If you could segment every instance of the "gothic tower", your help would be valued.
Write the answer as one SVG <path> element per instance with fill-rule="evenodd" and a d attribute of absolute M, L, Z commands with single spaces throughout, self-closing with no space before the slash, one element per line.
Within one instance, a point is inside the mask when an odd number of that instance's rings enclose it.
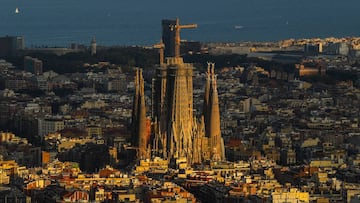
<path fill-rule="evenodd" d="M 215 73 L 215 63 L 208 63 L 208 67 L 207 78 L 205 89 L 204 107 L 205 129 L 205 133 L 209 140 L 209 144 L 211 159 L 216 160 L 224 160 L 225 158 L 223 143 L 223 140 L 221 136 L 220 124 L 220 120 L 219 103 L 218 98 L 217 85 Z"/>
<path fill-rule="evenodd" d="M 188 25 L 179 25 L 179 19 L 163 21 L 163 39 L 165 47 L 165 54 L 166 60 L 156 70 L 155 76 L 153 80 L 152 107 L 152 116 L 154 124 L 154 128 L 153 149 L 156 154 L 166 159 L 186 158 L 189 164 L 198 163 L 211 159 L 216 160 L 224 160 L 223 141 L 221 137 L 219 108 L 215 74 L 214 73 L 214 64 L 208 64 L 207 80 L 205 89 L 204 110 L 204 114 L 198 122 L 193 113 L 193 64 L 185 63 L 180 55 L 180 29 L 189 28 L 195 28 L 196 24 Z M 163 48 L 162 45 L 157 48 Z"/>
<path fill-rule="evenodd" d="M 154 112 L 153 115 L 158 122 L 157 127 L 158 140 L 161 142 L 161 151 L 163 156 L 168 159 L 173 158 L 187 157 L 190 161 L 192 158 L 192 146 L 193 124 L 193 88 L 192 84 L 193 70 L 192 64 L 184 63 L 181 57 L 167 57 L 164 66 L 160 67 L 156 70 L 156 76 L 153 81 L 154 89 L 153 108 Z"/>
<path fill-rule="evenodd" d="M 142 69 L 136 68 L 135 81 L 135 91 L 133 103 L 132 122 L 132 142 L 135 147 L 137 150 L 137 154 L 138 158 L 147 158 L 147 143 L 148 143 L 146 127 L 146 108 L 145 104 L 144 85 L 144 80 L 142 74 Z"/>
<path fill-rule="evenodd" d="M 183 63 L 183 59 L 179 54 L 178 47 L 179 36 L 180 29 L 197 27 L 194 25 L 179 25 L 179 19 L 175 20 L 163 20 L 163 39 L 165 46 L 165 52 L 166 60 L 164 64 L 157 68 L 155 77 L 153 80 L 153 91 L 152 114 L 153 118 L 156 122 L 155 143 L 156 148 L 155 150 L 165 158 L 169 159 L 174 158 L 186 157 L 189 163 L 192 163 L 193 149 L 193 129 L 194 125 L 193 108 L 193 65 L 188 63 Z"/>

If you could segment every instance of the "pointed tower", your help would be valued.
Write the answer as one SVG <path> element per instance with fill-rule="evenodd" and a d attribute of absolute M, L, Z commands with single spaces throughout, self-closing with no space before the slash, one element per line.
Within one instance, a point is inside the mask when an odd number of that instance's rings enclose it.
<path fill-rule="evenodd" d="M 135 144 L 138 130 L 138 125 L 137 127 L 138 121 L 138 112 L 139 104 L 138 106 L 139 100 L 139 72 L 137 68 L 135 70 L 134 89 L 135 87 L 133 99 L 132 116 L 131 126 L 132 134 L 132 144 Z"/>
<path fill-rule="evenodd" d="M 210 104 L 210 99 L 211 81 L 211 65 L 213 64 L 208 62 L 207 65 L 206 79 L 205 88 L 204 100 L 203 113 L 203 117 L 205 125 L 205 134 L 208 138 L 209 134 L 208 129 L 209 124 Z"/>
<path fill-rule="evenodd" d="M 185 157 L 188 159 L 188 163 L 191 163 L 193 152 L 192 143 L 194 119 L 193 118 L 193 83 L 192 79 L 193 75 L 193 68 L 192 64 L 188 64 L 183 62 L 182 58 L 178 57 L 167 57 L 168 73 L 168 95 L 167 105 L 169 108 L 167 111 L 167 130 L 168 135 L 167 140 L 167 152 L 170 158 L 178 158 Z"/>
<path fill-rule="evenodd" d="M 208 146 L 209 140 L 206 136 L 205 138 L 205 127 L 204 118 L 202 115 L 199 121 L 194 120 L 195 126 L 194 124 L 193 131 L 193 159 L 192 163 L 201 163 L 206 160 L 209 160 L 210 158 L 209 148 Z"/>
<path fill-rule="evenodd" d="M 138 158 L 147 158 L 147 146 L 148 142 L 146 126 L 146 108 L 145 104 L 144 85 L 144 80 L 142 74 L 142 69 L 136 68 L 135 85 L 135 91 L 132 116 L 133 116 L 132 124 L 133 136 L 133 145 L 137 148 L 138 152 Z"/>
<path fill-rule="evenodd" d="M 207 81 L 206 85 L 210 86 L 204 88 L 208 89 L 208 94 L 205 89 L 205 97 L 204 101 L 205 103 L 204 110 L 204 114 L 206 113 L 205 123 L 205 127 L 206 137 L 208 137 L 209 141 L 210 155 L 212 160 L 223 160 L 225 157 L 223 147 L 223 141 L 221 136 L 220 121 L 220 116 L 218 96 L 216 78 L 214 68 L 215 70 L 215 63 L 208 63 L 208 72 Z M 208 100 L 208 102 L 205 101 Z"/>
<path fill-rule="evenodd" d="M 193 65 L 188 63 L 184 63 L 183 59 L 180 55 L 180 29 L 195 28 L 196 24 L 188 25 L 180 25 L 178 20 L 162 20 L 163 34 L 162 39 L 165 46 L 165 61 L 160 60 L 160 66 L 157 68 L 155 77 L 153 81 L 153 95 L 152 110 L 153 120 L 156 124 L 155 140 L 160 141 L 154 145 L 158 147 L 160 152 L 165 159 L 187 158 L 188 163 L 192 164 L 193 158 L 193 138 L 194 128 L 193 105 Z"/>

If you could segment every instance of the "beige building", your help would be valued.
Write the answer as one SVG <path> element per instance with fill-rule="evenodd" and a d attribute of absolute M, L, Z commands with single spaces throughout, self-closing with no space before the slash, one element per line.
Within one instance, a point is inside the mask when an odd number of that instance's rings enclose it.
<path fill-rule="evenodd" d="M 102 128 L 98 126 L 90 125 L 92 126 L 88 126 L 87 125 L 86 130 L 88 134 L 88 137 L 102 137 Z"/>
<path fill-rule="evenodd" d="M 1 185 L 5 185 L 10 183 L 10 177 L 6 172 L 5 170 L 0 169 L 0 183 Z"/>
<path fill-rule="evenodd" d="M 271 195 L 272 199 L 272 203 L 297 203 L 301 202 L 305 203 L 309 203 L 310 201 L 308 192 L 301 192 L 296 189 L 296 188 L 292 188 L 288 191 L 281 191 L 283 190 L 274 191 Z"/>
<path fill-rule="evenodd" d="M 167 172 L 168 168 L 168 162 L 169 161 L 158 158 L 156 158 L 152 160 L 140 160 L 140 164 L 138 166 L 137 165 L 135 170 L 137 173 L 150 172 L 148 171 L 157 172 Z"/>
<path fill-rule="evenodd" d="M 99 109 L 105 107 L 106 105 L 105 101 L 99 100 L 95 100 L 97 101 L 87 101 L 81 105 L 81 108 L 84 109 Z"/>

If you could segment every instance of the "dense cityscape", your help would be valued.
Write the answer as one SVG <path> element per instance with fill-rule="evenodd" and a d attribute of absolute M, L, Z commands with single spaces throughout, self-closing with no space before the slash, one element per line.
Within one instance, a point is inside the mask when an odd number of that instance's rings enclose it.
<path fill-rule="evenodd" d="M 0 38 L 0 202 L 225 202 L 322 203 L 339 202 L 356 203 L 360 201 L 360 37 L 296 39 L 289 39 L 276 42 L 249 42 L 227 43 L 186 41 L 180 38 L 180 32 L 197 28 L 197 24 L 181 24 L 178 19 L 162 21 L 162 38 L 157 45 L 140 47 L 104 46 L 94 38 L 86 45 L 73 43 L 68 47 L 26 47 L 24 36 L 4 36 Z"/>

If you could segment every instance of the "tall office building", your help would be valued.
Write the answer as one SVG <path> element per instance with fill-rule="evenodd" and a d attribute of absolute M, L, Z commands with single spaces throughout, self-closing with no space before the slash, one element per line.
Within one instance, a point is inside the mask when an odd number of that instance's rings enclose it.
<path fill-rule="evenodd" d="M 6 36 L 4 37 L 0 37 L 0 57 L 7 56 L 12 56 L 16 55 L 19 50 L 23 50 L 25 45 L 24 38 L 25 37 L 19 36 Z"/>
<path fill-rule="evenodd" d="M 43 62 L 40 60 L 36 58 L 33 58 L 29 56 L 25 56 L 24 59 L 24 70 L 33 73 L 35 75 L 42 75 L 43 71 Z"/>

